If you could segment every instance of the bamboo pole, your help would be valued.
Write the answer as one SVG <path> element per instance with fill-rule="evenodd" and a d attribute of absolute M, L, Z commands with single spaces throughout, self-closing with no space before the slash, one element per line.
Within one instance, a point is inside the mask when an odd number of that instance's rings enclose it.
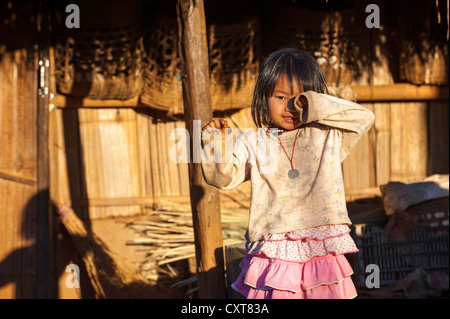
<path fill-rule="evenodd" d="M 376 85 L 356 85 L 352 87 L 357 96 L 357 102 L 364 102 L 387 101 L 410 101 L 433 100 L 448 100 L 449 96 L 448 90 L 448 86 L 422 85 L 421 86 L 405 83 L 396 83 L 398 84 Z"/>
<path fill-rule="evenodd" d="M 102 99 L 82 98 L 74 97 L 67 95 L 56 94 L 51 101 L 52 105 L 57 107 L 70 108 L 95 107 L 103 107 L 110 108 L 127 107 L 125 108 L 134 107 L 148 107 L 148 106 L 139 102 L 139 96 L 134 97 L 130 99 L 125 100 L 111 99 Z"/>
<path fill-rule="evenodd" d="M 193 223 L 195 239 L 199 298 L 225 298 L 225 285 L 223 247 L 219 194 L 217 190 L 207 185 L 203 178 L 200 164 L 195 162 L 195 155 L 192 150 L 189 166 L 189 181 Z M 186 127 L 191 135 L 191 146 L 196 143 L 195 138 L 198 133 L 194 133 L 194 120 L 201 120 L 201 124 L 205 125 L 212 117 L 207 42 L 203 0 L 178 0 L 177 9 L 180 45 L 179 46 L 183 78 L 183 93 Z"/>
<path fill-rule="evenodd" d="M 406 83 L 395 83 L 397 84 L 377 85 L 356 85 L 351 87 L 357 96 L 357 102 L 380 102 L 403 101 L 442 100 L 449 100 L 448 86 L 424 85 L 417 85 Z M 91 107 L 144 107 L 148 108 L 148 106 L 139 102 L 139 97 L 137 96 L 128 100 L 103 100 L 84 98 L 77 98 L 61 95 L 56 95 L 51 102 L 52 107 L 72 108 Z"/>

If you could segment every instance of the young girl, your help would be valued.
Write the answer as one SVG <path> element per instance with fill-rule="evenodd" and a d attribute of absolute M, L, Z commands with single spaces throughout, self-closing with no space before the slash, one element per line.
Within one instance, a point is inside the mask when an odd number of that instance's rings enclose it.
<path fill-rule="evenodd" d="M 341 163 L 374 122 L 374 116 L 371 111 L 357 104 L 329 95 L 323 73 L 310 54 L 293 49 L 282 49 L 269 56 L 262 64 L 255 89 L 251 108 L 253 120 L 260 129 L 242 134 L 236 138 L 231 158 L 225 161 L 213 161 L 218 158 L 211 154 L 212 146 L 202 153 L 202 168 L 206 182 L 220 189 L 231 189 L 250 179 L 252 188 L 248 227 L 246 235 L 248 253 L 240 263 L 241 273 L 232 287 L 248 298 L 354 298 L 357 294 L 350 275 L 354 272 L 343 254 L 359 251 L 349 234 L 351 222 L 347 214 Z M 202 138 L 206 144 L 213 130 L 219 131 L 226 141 L 228 125 L 224 119 L 214 119 L 202 129 Z M 208 143 L 222 143 L 221 139 L 214 139 Z M 222 145 L 214 145 L 215 150 Z"/>

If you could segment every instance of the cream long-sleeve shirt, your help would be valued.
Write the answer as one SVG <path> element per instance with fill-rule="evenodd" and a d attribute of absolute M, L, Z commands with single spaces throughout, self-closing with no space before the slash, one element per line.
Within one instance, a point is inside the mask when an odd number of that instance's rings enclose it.
<path fill-rule="evenodd" d="M 351 224 L 347 212 L 341 164 L 360 139 L 374 123 L 374 113 L 358 104 L 324 94 L 309 91 L 298 95 L 294 104 L 299 112 L 302 123 L 295 146 L 292 164 L 300 173 L 296 179 L 289 179 L 288 172 L 291 168 L 290 161 L 280 145 L 279 138 L 290 158 L 293 144 L 297 130 L 289 131 L 281 134 L 271 133 L 266 127 L 241 134 L 234 141 L 226 136 L 209 141 L 211 136 L 203 132 L 202 170 L 205 179 L 208 184 L 224 190 L 231 189 L 248 180 L 251 180 L 251 196 L 248 227 L 246 237 L 251 242 L 260 240 L 261 236 L 326 225 Z M 308 100 L 308 106 L 303 109 L 296 106 L 301 94 Z M 225 150 L 222 149 L 225 140 Z"/>

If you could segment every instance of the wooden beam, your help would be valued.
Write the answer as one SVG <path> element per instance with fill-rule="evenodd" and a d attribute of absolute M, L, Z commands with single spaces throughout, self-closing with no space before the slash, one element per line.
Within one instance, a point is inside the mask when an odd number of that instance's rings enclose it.
<path fill-rule="evenodd" d="M 417 85 L 405 83 L 397 83 L 386 85 L 356 85 L 352 87 L 357 96 L 357 102 L 380 102 L 401 101 L 440 100 L 449 100 L 449 89 L 448 85 L 444 86 L 428 85 Z M 138 96 L 125 100 L 119 100 L 109 99 L 105 100 L 73 97 L 65 95 L 58 94 L 53 97 L 50 103 L 52 107 L 69 108 L 94 107 L 104 108 L 137 107 L 151 107 L 140 102 Z M 249 98 L 249 107 L 251 102 Z"/>
<path fill-rule="evenodd" d="M 68 108 L 96 107 L 109 107 L 113 108 L 120 107 L 148 107 L 148 105 L 141 104 L 139 101 L 139 96 L 130 99 L 124 100 L 108 99 L 104 100 L 98 99 L 82 98 L 74 97 L 66 95 L 56 94 L 51 101 L 52 105 L 57 107 Z"/>
<path fill-rule="evenodd" d="M 206 184 L 203 177 L 200 163 L 195 163 L 195 154 L 191 150 L 191 160 L 189 164 L 190 193 L 195 240 L 197 269 L 197 277 L 199 298 L 212 298 L 217 299 L 226 297 L 224 269 L 223 242 L 222 235 L 219 192 Z M 194 133 L 194 120 L 201 120 L 201 127 L 211 120 L 212 114 L 209 73 L 208 52 L 203 0 L 178 0 L 177 9 L 180 45 L 179 46 L 183 78 L 183 93 L 186 127 L 191 135 L 191 146 L 196 143 L 195 139 L 199 132 Z M 196 146 L 190 149 L 196 150 Z"/>
<path fill-rule="evenodd" d="M 358 85 L 352 86 L 352 88 L 356 94 L 357 98 L 357 102 L 379 102 L 402 101 L 412 101 L 435 100 L 449 100 L 449 86 L 421 85 L 421 86 L 405 83 L 396 83 L 398 84 L 380 85 Z"/>
<path fill-rule="evenodd" d="M 3 179 L 11 181 L 28 185 L 33 186 L 35 185 L 37 181 L 36 180 L 21 176 L 8 171 L 4 171 L 0 169 L 0 179 Z"/>

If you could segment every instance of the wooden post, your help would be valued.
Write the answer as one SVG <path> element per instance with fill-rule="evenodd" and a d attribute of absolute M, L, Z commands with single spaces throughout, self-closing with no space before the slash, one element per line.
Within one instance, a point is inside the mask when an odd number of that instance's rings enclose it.
<path fill-rule="evenodd" d="M 54 286 L 53 276 L 52 249 L 52 240 L 51 236 L 52 232 L 52 221 L 50 209 L 50 185 L 49 162 L 49 145 L 48 141 L 49 135 L 48 127 L 49 121 L 49 50 L 50 43 L 49 22 L 49 15 L 50 13 L 48 0 L 39 0 L 38 21 L 39 60 L 38 67 L 38 81 L 37 122 L 37 148 L 38 152 L 37 157 L 37 193 L 36 197 L 37 201 L 37 238 L 36 242 L 37 252 L 37 298 L 45 299 L 52 298 Z"/>
<path fill-rule="evenodd" d="M 226 298 L 225 287 L 223 247 L 219 195 L 218 190 L 207 185 L 202 177 L 201 164 L 197 162 L 199 157 L 192 151 L 198 151 L 193 145 L 198 146 L 199 129 L 212 119 L 210 88 L 208 54 L 204 9 L 203 0 L 178 0 L 177 9 L 179 32 L 179 44 L 183 78 L 183 91 L 186 127 L 191 135 L 191 155 L 189 166 L 190 193 L 195 239 L 197 270 L 197 275 L 199 298 Z M 195 120 L 200 120 L 201 125 L 194 125 Z"/>

